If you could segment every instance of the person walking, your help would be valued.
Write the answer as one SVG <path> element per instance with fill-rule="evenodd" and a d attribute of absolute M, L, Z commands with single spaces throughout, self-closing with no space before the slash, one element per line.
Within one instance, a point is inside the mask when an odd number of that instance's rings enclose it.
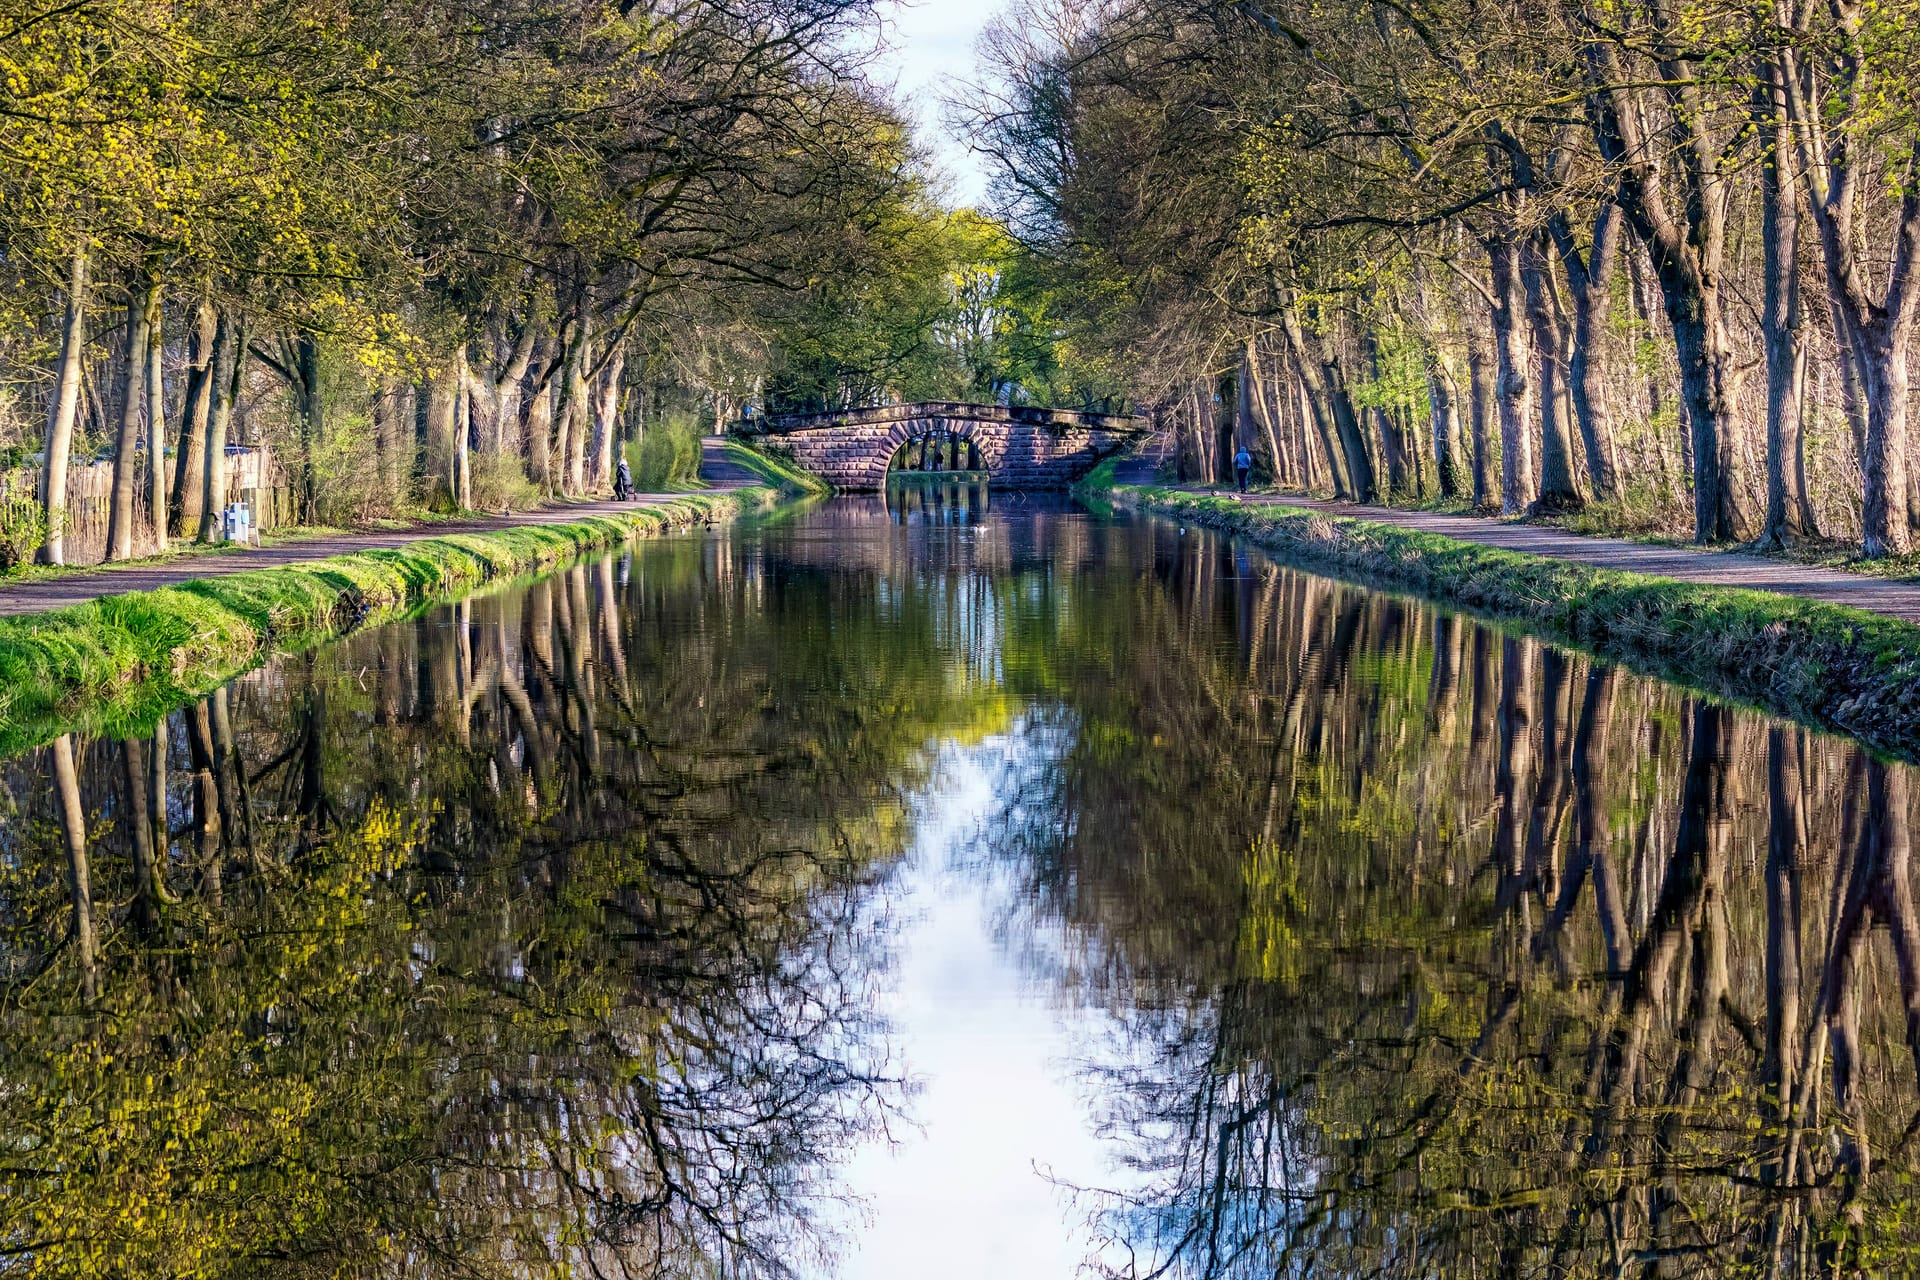
<path fill-rule="evenodd" d="M 1239 493 L 1244 494 L 1248 491 L 1253 465 L 1253 458 L 1247 447 L 1243 443 L 1235 454 L 1233 460 Z"/>
<path fill-rule="evenodd" d="M 618 462 L 615 485 L 615 497 L 617 501 L 630 501 L 633 495 L 632 479 L 628 461 L 623 455 Z"/>

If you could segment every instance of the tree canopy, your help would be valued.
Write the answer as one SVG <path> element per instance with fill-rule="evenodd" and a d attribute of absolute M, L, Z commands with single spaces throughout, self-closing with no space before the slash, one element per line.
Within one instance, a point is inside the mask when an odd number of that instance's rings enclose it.
<path fill-rule="evenodd" d="M 1718 540 L 1852 538 L 1868 556 L 1905 553 L 1916 523 L 1907 367 L 1920 314 L 1920 116 L 1913 5 L 1830 0 L 1517 3 L 1443 0 L 1343 5 L 1205 0 L 1166 4 L 1025 0 L 987 38 L 982 78 L 965 109 L 971 136 L 996 167 L 996 209 L 1046 267 L 1072 343 L 1103 355 L 1179 438 L 1183 471 L 1210 478 L 1233 442 L 1259 445 L 1275 479 L 1355 495 L 1467 501 L 1517 515 L 1600 510 L 1603 521 Z"/>

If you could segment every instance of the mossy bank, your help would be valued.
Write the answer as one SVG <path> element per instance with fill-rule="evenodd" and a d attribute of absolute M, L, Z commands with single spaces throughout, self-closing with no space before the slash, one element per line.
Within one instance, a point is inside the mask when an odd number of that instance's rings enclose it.
<path fill-rule="evenodd" d="M 1499 549 L 1376 522 L 1160 488 L 1120 486 L 1097 491 L 1115 505 L 1164 513 L 1199 526 L 1240 535 L 1290 561 L 1515 620 L 1530 630 L 1761 708 L 1852 735 L 1889 754 L 1920 761 L 1920 626 L 1855 609 L 1769 592 L 1700 585 Z"/>
<path fill-rule="evenodd" d="M 598 514 L 567 522 L 425 538 L 398 548 L 354 552 L 304 565 L 247 571 L 149 591 L 114 595 L 56 611 L 0 620 L 0 755 L 9 755 L 74 729 L 111 734 L 138 731 L 175 705 L 205 693 L 278 652 L 295 651 L 372 622 L 388 620 L 422 605 L 462 594 L 490 581 L 547 567 L 633 539 L 767 509 L 780 497 L 773 487 L 695 494 L 610 515 Z"/>

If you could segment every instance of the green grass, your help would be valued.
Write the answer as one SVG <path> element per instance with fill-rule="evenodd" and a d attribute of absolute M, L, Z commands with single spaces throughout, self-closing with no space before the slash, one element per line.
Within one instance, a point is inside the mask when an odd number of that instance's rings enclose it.
<path fill-rule="evenodd" d="M 1109 491 L 1115 503 L 1166 513 L 1194 524 L 1246 537 L 1294 562 L 1322 567 L 1520 622 L 1528 629 L 1720 694 L 1854 736 L 1888 753 L 1920 761 L 1920 627 L 1864 611 L 1768 592 L 1707 586 L 1565 562 L 1379 523 L 1166 489 L 1120 487 Z"/>
<path fill-rule="evenodd" d="M 65 732 L 81 730 L 117 736 L 147 731 L 158 716 L 230 679 L 274 653 L 304 648 L 370 622 L 383 621 L 497 579 L 556 564 L 590 551 L 705 520 L 728 518 L 769 506 L 777 495 L 770 487 L 689 496 L 673 502 L 561 524 L 429 537 L 400 548 L 361 551 L 303 565 L 218 576 L 163 589 L 111 596 L 54 612 L 0 620 L 0 755 L 10 755 Z"/>
<path fill-rule="evenodd" d="M 730 439 L 725 442 L 724 449 L 727 459 L 748 469 L 765 484 L 793 495 L 823 495 L 831 493 L 831 486 L 819 478 L 801 469 L 789 459 L 758 450 L 737 440 Z"/>

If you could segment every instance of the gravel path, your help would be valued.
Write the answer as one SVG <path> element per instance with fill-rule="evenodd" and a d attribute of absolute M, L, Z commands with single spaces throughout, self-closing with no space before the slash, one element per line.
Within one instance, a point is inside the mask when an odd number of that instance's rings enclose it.
<path fill-rule="evenodd" d="M 1430 532 L 1463 541 L 1605 568 L 1640 573 L 1700 584 L 1751 589 L 1806 597 L 1920 623 L 1920 580 L 1895 580 L 1795 564 L 1743 552 L 1695 550 L 1573 534 L 1550 528 L 1477 517 L 1410 511 L 1285 495 L 1257 494 L 1242 499 L 1250 504 L 1289 506 Z"/>

